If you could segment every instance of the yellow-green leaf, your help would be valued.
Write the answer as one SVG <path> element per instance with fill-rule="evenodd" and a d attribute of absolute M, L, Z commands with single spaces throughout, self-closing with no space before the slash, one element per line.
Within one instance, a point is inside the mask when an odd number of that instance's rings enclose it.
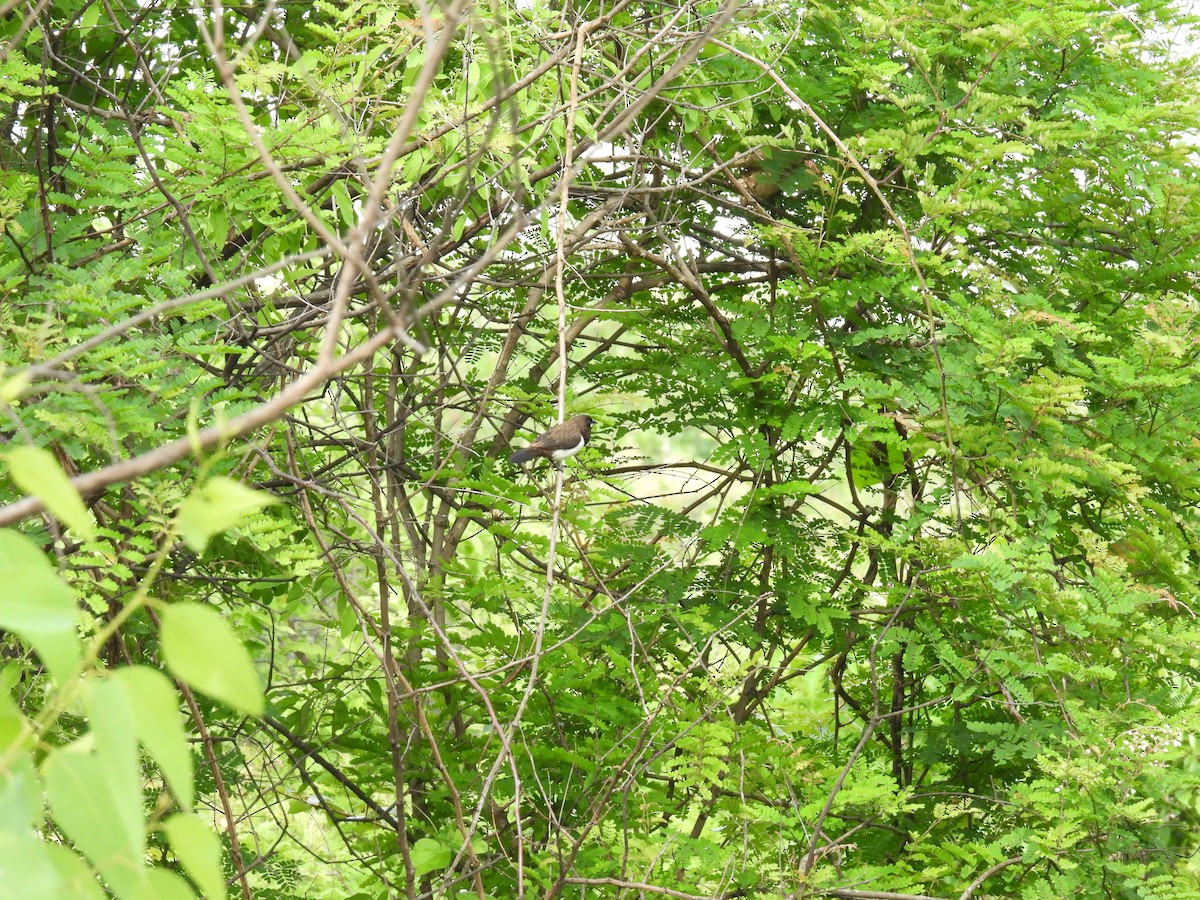
<path fill-rule="evenodd" d="M 187 498 L 180 507 L 177 520 L 180 535 L 189 546 L 198 553 L 202 552 L 211 538 L 235 525 L 246 516 L 259 511 L 277 502 L 270 494 L 252 489 L 233 479 L 219 476 L 210 479 Z"/>
<path fill-rule="evenodd" d="M 425 837 L 416 841 L 411 850 L 411 857 L 415 873 L 419 876 L 424 875 L 445 867 L 450 863 L 452 856 L 450 848 L 444 843 L 432 838 Z"/>
<path fill-rule="evenodd" d="M 89 541 L 95 537 L 95 524 L 80 496 L 52 454 L 43 448 L 29 445 L 13 447 L 4 454 L 9 467 L 11 477 L 20 489 L 42 501 L 48 510 L 64 524 Z"/>
<path fill-rule="evenodd" d="M 161 646 L 168 666 L 175 675 L 197 690 L 234 708 L 253 715 L 261 715 L 265 705 L 261 687 L 250 657 L 228 623 L 212 608 L 196 603 L 176 603 L 164 609 L 161 615 Z"/>
<path fill-rule="evenodd" d="M 170 818 L 163 824 L 172 849 L 188 874 L 201 890 L 201 894 L 208 900 L 224 900 L 226 892 L 221 863 L 221 845 L 217 835 L 196 816 L 188 814 L 178 814 Z"/>
<path fill-rule="evenodd" d="M 184 810 L 190 810 L 194 793 L 194 773 L 192 761 L 179 709 L 179 697 L 173 685 L 162 673 L 145 666 L 122 667 L 113 676 L 113 680 L 125 688 L 133 705 L 137 738 L 158 764 L 176 800 Z"/>
<path fill-rule="evenodd" d="M 59 577 L 45 556 L 27 537 L 9 530 L 0 530 L 0 616 L 0 628 L 13 632 L 33 646 L 59 684 L 65 682 L 78 670 L 81 658 L 80 643 L 76 632 L 77 610 L 71 590 Z"/>
<path fill-rule="evenodd" d="M 62 830 L 86 856 L 120 896 L 132 896 L 144 871 L 145 835 L 141 822 L 142 802 L 140 791 L 130 793 L 112 782 L 98 753 L 84 740 L 52 751 L 42 770 L 46 793 L 54 819 Z M 139 822 L 136 827 L 130 828 L 130 822 Z"/>

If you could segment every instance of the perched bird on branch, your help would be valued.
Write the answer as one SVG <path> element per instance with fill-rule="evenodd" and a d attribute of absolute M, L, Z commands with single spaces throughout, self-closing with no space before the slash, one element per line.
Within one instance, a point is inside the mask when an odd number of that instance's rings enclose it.
<path fill-rule="evenodd" d="M 528 446 L 513 453 L 510 457 L 510 462 L 522 464 L 538 457 L 549 459 L 556 467 L 561 467 L 562 462 L 578 453 L 589 442 L 593 419 L 586 415 L 578 415 L 547 430 Z"/>

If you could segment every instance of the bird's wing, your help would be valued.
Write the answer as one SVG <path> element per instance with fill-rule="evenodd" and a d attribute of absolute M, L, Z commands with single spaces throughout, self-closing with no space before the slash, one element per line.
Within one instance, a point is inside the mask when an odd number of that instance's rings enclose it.
<path fill-rule="evenodd" d="M 536 446 L 548 451 L 573 449 L 579 445 L 582 435 L 577 423 L 569 421 L 555 426 L 543 433 L 535 442 Z"/>

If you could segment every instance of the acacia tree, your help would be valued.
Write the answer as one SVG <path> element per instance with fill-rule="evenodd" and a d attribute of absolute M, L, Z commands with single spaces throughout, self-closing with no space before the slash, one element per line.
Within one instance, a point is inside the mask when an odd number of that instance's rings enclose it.
<path fill-rule="evenodd" d="M 1164 38 L 1183 24 L 1169 4 L 1071 1 L 1017 11 L 1003 3 L 631 3 L 410 5 L 385 2 L 223 8 L 69 0 L 10 8 L 3 24 L 4 403 L 9 450 L 0 567 L 16 590 L 0 598 L 5 654 L 0 701 L 0 880 L 14 896 L 241 896 L 1197 897 L 1193 729 L 1197 539 L 1196 237 L 1195 70 Z M 511 447 L 578 411 L 597 419 L 592 445 L 564 472 L 510 466 Z"/>

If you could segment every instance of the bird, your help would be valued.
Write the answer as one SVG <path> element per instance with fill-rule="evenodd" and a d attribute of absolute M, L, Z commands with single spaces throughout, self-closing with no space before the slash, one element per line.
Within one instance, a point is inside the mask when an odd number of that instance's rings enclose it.
<path fill-rule="evenodd" d="M 586 415 L 578 415 L 547 430 L 528 446 L 511 454 L 510 461 L 521 465 L 539 456 L 548 459 L 557 467 L 561 468 L 562 462 L 578 453 L 589 442 L 593 419 Z"/>

